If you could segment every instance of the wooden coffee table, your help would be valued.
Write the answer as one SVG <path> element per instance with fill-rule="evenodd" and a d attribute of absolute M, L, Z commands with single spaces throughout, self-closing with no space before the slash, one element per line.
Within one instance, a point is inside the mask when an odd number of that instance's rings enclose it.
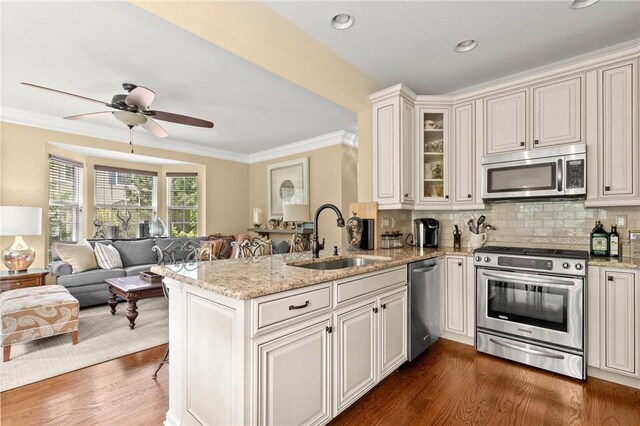
<path fill-rule="evenodd" d="M 137 301 L 144 299 L 163 296 L 162 283 L 152 283 L 144 281 L 137 276 L 129 276 L 131 277 L 110 278 L 105 280 L 108 284 L 110 293 L 110 297 L 108 303 L 111 309 L 111 314 L 115 315 L 117 303 L 116 298 L 118 296 L 122 297 L 128 302 L 128 306 L 126 316 L 130 323 L 129 324 L 130 329 L 133 330 L 135 326 L 135 320 L 138 316 L 137 305 Z"/>

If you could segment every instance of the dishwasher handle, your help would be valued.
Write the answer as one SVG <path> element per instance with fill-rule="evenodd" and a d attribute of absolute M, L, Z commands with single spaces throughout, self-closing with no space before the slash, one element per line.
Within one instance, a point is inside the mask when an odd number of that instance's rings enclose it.
<path fill-rule="evenodd" d="M 437 263 L 436 265 L 430 266 L 429 267 L 413 269 L 412 272 L 413 273 L 423 273 L 431 271 L 437 267 Z"/>

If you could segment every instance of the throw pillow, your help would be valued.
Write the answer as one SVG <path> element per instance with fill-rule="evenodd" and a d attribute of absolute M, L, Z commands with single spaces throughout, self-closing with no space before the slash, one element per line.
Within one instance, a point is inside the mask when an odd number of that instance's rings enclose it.
<path fill-rule="evenodd" d="M 94 252 L 90 244 L 86 240 L 82 239 L 76 244 L 59 244 L 56 249 L 61 260 L 71 265 L 72 270 L 72 274 L 74 274 L 98 268 L 98 266 Z"/>
<path fill-rule="evenodd" d="M 223 240 L 217 239 L 219 240 L 206 241 L 202 241 L 200 244 L 198 260 L 205 261 L 220 259 L 220 253 L 223 246 Z"/>
<path fill-rule="evenodd" d="M 221 234 L 215 234 L 208 236 L 207 241 L 217 241 L 219 240 L 223 242 L 218 255 L 218 259 L 227 259 L 231 257 L 232 253 L 232 245 L 231 243 L 235 241 L 235 237 L 232 235 L 228 236 L 224 236 Z"/>
<path fill-rule="evenodd" d="M 122 260 L 119 253 L 117 249 L 111 245 L 96 243 L 94 249 L 95 254 L 97 262 L 100 268 L 109 270 L 115 268 L 122 268 L 123 266 Z"/>

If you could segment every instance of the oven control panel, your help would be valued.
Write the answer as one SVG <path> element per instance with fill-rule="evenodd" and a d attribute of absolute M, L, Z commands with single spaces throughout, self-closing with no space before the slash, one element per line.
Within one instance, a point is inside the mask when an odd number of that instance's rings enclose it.
<path fill-rule="evenodd" d="M 586 275 L 586 261 L 581 259 L 553 258 L 533 256 L 524 256 L 481 253 L 477 252 L 474 257 L 474 266 L 481 267 L 489 267 L 536 272 L 534 271 L 553 273 L 561 275 L 582 276 Z"/>

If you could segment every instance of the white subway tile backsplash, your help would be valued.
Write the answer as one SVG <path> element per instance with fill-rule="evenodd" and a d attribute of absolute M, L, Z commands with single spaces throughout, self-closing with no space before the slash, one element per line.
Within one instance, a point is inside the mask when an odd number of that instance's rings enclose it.
<path fill-rule="evenodd" d="M 475 220 L 481 215 L 486 215 L 486 223 L 495 226 L 495 230 L 487 231 L 487 244 L 502 245 L 588 249 L 590 233 L 597 219 L 602 221 L 607 232 L 615 222 L 617 216 L 625 215 L 627 219 L 627 228 L 618 230 L 622 240 L 628 238 L 628 229 L 640 229 L 640 209 L 636 207 L 618 207 L 594 209 L 584 208 L 584 202 L 568 201 L 546 201 L 542 202 L 517 202 L 486 204 L 486 210 L 467 211 L 384 211 L 384 217 L 395 217 L 398 230 L 405 234 L 412 232 L 412 218 L 433 217 L 441 222 L 441 245 L 452 246 L 454 223 L 463 231 L 462 246 L 467 246 L 469 232 L 466 223 L 472 216 Z"/>

